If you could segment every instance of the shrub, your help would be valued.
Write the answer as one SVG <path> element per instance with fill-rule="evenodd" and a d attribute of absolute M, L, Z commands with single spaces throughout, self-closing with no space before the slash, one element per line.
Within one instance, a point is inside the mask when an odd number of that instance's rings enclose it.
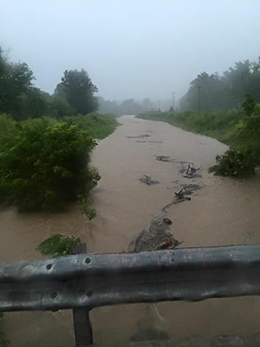
<path fill-rule="evenodd" d="M 4 114 L 0 114 L 0 151 L 10 148 L 15 142 L 17 134 L 18 136 L 19 131 L 19 127 L 15 121 L 11 119 L 8 115 Z"/>
<path fill-rule="evenodd" d="M 238 177 L 246 177 L 251 175 L 255 173 L 256 159 L 251 149 L 243 150 L 238 150 L 231 148 L 222 155 L 216 157 L 217 164 L 209 169 L 209 172 L 214 172 L 215 175 L 228 176 L 240 178 Z"/>
<path fill-rule="evenodd" d="M 64 122 L 59 123 L 54 120 L 46 118 L 40 118 L 23 122 L 15 143 L 11 148 L 0 153 L 0 189 L 8 191 L 8 202 L 17 206 L 20 211 L 29 211 L 42 208 L 53 210 L 60 209 L 66 206 L 67 202 L 79 200 L 81 196 L 87 196 L 88 192 L 97 182 L 101 178 L 88 167 L 89 159 L 89 154 L 96 144 L 94 140 L 85 132 L 80 130 L 77 125 L 70 125 Z"/>
<path fill-rule="evenodd" d="M 72 236 L 66 236 L 58 234 L 55 234 L 43 241 L 36 249 L 38 251 L 43 255 L 52 255 L 54 258 L 57 257 L 67 256 L 72 254 L 72 246 L 81 243 L 81 242 L 80 238 Z"/>

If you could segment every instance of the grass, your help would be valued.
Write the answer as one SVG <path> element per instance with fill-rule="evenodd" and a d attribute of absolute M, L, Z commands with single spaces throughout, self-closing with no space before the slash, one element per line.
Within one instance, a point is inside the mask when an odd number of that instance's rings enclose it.
<path fill-rule="evenodd" d="M 81 130 L 83 130 L 87 131 L 90 136 L 96 139 L 103 139 L 113 133 L 116 128 L 119 124 L 114 116 L 110 115 L 106 115 L 94 113 L 90 113 L 90 114 L 83 116 L 77 116 L 67 117 L 63 120 L 70 124 L 77 124 Z"/>
<path fill-rule="evenodd" d="M 237 137 L 235 134 L 235 129 L 241 118 L 240 112 L 236 110 L 229 110 L 217 111 L 211 110 L 213 111 L 192 112 L 178 113 L 168 112 L 152 111 L 138 115 L 139 118 L 166 122 L 174 126 L 179 127 L 185 130 L 204 135 L 209 136 L 218 140 L 230 146 L 234 146 L 239 144 Z"/>

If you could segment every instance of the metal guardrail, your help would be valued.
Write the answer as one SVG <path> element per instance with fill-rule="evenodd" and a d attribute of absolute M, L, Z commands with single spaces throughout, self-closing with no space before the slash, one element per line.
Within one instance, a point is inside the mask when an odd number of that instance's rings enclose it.
<path fill-rule="evenodd" d="M 0 269 L 0 311 L 47 310 L 72 309 L 84 308 L 88 310 L 105 305 L 183 300 L 190 301 L 197 301 L 215 297 L 229 297 L 260 294 L 260 245 L 246 245 L 206 248 L 192 248 L 128 254 L 79 254 L 66 257 L 40 261 L 26 261 L 12 265 L 1 264 Z"/>

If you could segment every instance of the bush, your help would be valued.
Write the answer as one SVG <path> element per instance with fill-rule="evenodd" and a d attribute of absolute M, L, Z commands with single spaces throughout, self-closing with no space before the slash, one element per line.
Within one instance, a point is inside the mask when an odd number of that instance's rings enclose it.
<path fill-rule="evenodd" d="M 215 175 L 227 176 L 240 178 L 249 176 L 255 173 L 256 159 L 251 149 L 243 150 L 238 150 L 231 148 L 222 155 L 216 157 L 217 164 L 209 169 L 209 172 L 214 172 Z"/>
<path fill-rule="evenodd" d="M 2 151 L 6 149 L 8 149 L 13 145 L 15 144 L 16 138 L 19 132 L 19 127 L 15 121 L 11 119 L 8 115 L 4 114 L 0 114 L 0 151 Z"/>
<path fill-rule="evenodd" d="M 11 204 L 17 205 L 20 211 L 29 211 L 42 208 L 52 210 L 56 210 L 65 207 L 67 202 L 79 200 L 83 196 L 87 196 L 88 192 L 97 182 L 100 177 L 88 167 L 89 161 L 89 154 L 96 144 L 94 140 L 85 132 L 80 130 L 77 125 L 70 125 L 64 122 L 59 123 L 54 120 L 46 118 L 40 118 L 23 122 L 15 143 L 10 149 L 3 150 L 0 154 L 0 190 L 7 191 L 9 195 L 5 198 Z"/>
<path fill-rule="evenodd" d="M 80 238 L 72 236 L 66 236 L 58 234 L 55 234 L 43 241 L 36 249 L 38 251 L 43 255 L 52 255 L 54 258 L 57 257 L 67 256 L 72 254 L 72 246 L 81 243 L 81 242 Z"/>

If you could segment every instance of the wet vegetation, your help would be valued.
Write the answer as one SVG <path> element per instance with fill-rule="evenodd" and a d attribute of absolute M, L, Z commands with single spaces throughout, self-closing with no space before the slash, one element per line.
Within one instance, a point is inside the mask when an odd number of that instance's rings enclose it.
<path fill-rule="evenodd" d="M 217 175 L 236 177 L 246 177 L 254 174 L 256 169 L 260 164 L 260 134 L 259 130 L 260 120 L 260 60 L 254 63 L 248 60 L 236 63 L 234 67 L 223 73 L 223 77 L 216 74 L 209 75 L 205 72 L 198 75 L 196 79 L 192 81 L 188 91 L 180 101 L 179 112 L 175 112 L 172 107 L 167 112 L 155 111 L 151 111 L 139 114 L 139 118 L 163 121 L 186 130 L 215 138 L 231 147 L 224 155 L 216 157 L 217 164 L 211 168 L 209 172 L 213 172 Z"/>
<path fill-rule="evenodd" d="M 246 94 L 241 107 L 235 110 L 215 111 L 187 112 L 182 113 L 178 112 L 163 112 L 157 111 L 149 112 L 139 115 L 140 118 L 162 121 L 189 131 L 215 138 L 232 147 L 222 156 L 216 156 L 217 164 L 209 170 L 217 175 L 237 177 L 246 177 L 251 175 L 255 172 L 255 168 L 260 165 L 260 134 L 259 130 L 260 120 L 260 104 L 256 104 L 251 95 Z"/>
<path fill-rule="evenodd" d="M 70 236 L 66 236 L 59 234 L 55 234 L 44 240 L 36 249 L 38 251 L 43 255 L 47 255 L 47 256 L 51 255 L 53 258 L 71 255 L 72 253 L 72 248 L 73 246 L 81 243 L 81 241 L 79 237 Z"/>
<path fill-rule="evenodd" d="M 163 121 L 175 126 L 179 127 L 185 130 L 194 132 L 203 135 L 209 136 L 217 139 L 229 145 L 235 144 L 236 140 L 234 133 L 235 128 L 238 124 L 242 116 L 237 110 L 232 110 L 222 111 L 215 110 L 211 111 L 191 112 L 177 112 L 169 111 L 165 112 L 157 111 L 152 111 L 140 114 L 138 117 L 140 118 L 153 120 L 158 121 Z"/>
<path fill-rule="evenodd" d="M 112 133 L 117 125 L 116 119 L 110 115 L 97 114 L 98 101 L 94 94 L 97 90 L 85 70 L 66 70 L 61 80 L 52 96 L 34 87 L 32 82 L 35 78 L 31 69 L 24 63 L 11 64 L 4 58 L 4 54 L 0 50 L 0 201 L 3 206 L 10 205 L 17 206 L 19 211 L 47 210 L 54 211 L 66 209 L 69 203 L 75 201 L 80 201 L 82 211 L 88 215 L 91 220 L 95 215 L 95 211 L 91 209 L 88 197 L 90 190 L 96 185 L 100 178 L 98 171 L 89 165 L 91 152 L 96 145 L 95 139 L 101 139 Z"/>

